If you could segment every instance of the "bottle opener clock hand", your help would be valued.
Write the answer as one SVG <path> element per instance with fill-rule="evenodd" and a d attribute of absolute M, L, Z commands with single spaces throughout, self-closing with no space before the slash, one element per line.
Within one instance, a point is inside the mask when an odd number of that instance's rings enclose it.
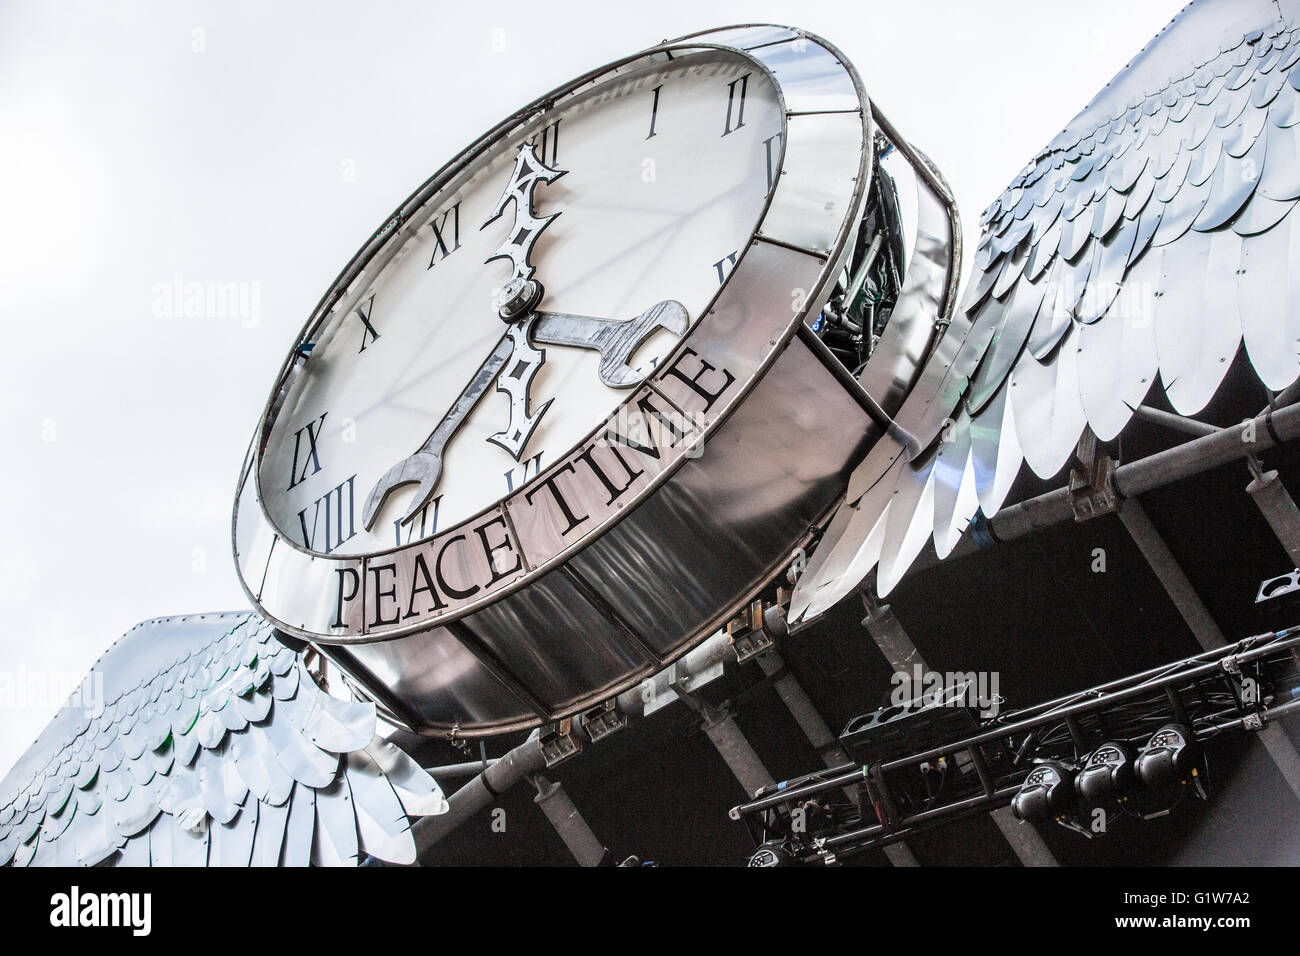
<path fill-rule="evenodd" d="M 541 284 L 531 277 L 535 270 L 528 258 L 538 235 L 559 213 L 540 219 L 532 214 L 532 196 L 537 180 L 551 182 L 565 173 L 543 165 L 529 143 L 520 150 L 511 181 L 485 227 L 499 218 L 508 199 L 515 199 L 515 224 L 505 243 L 487 261 L 508 257 L 515 265 L 514 275 L 497 296 L 498 313 L 510 326 L 436 428 L 416 452 L 392 466 L 373 486 L 363 510 L 363 526 L 369 531 L 389 493 L 404 484 L 420 484 L 401 522 L 410 521 L 428 502 L 439 484 L 444 450 L 495 379 L 497 388 L 511 396 L 510 425 L 488 439 L 511 453 L 517 461 L 551 401 L 528 414 L 529 386 L 546 355 L 530 343 L 530 337 L 542 343 L 596 349 L 600 354 L 599 377 L 608 387 L 631 388 L 646 376 L 628 366 L 628 360 L 651 334 L 662 327 L 680 336 L 689 323 L 685 307 L 674 301 L 659 302 L 632 320 L 618 321 L 560 313 L 533 311 L 542 296 Z"/>

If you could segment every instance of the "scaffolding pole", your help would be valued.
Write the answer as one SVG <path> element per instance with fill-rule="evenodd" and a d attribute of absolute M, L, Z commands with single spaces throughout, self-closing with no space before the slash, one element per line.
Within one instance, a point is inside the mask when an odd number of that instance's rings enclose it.
<path fill-rule="evenodd" d="M 863 600 L 867 615 L 863 622 L 873 640 L 897 673 L 910 674 L 914 666 L 919 664 L 923 670 L 928 670 L 923 657 L 894 613 L 891 606 L 873 600 L 864 589 Z M 1057 866 L 1058 862 L 1035 828 L 994 810 L 990 815 L 1023 866 Z"/>

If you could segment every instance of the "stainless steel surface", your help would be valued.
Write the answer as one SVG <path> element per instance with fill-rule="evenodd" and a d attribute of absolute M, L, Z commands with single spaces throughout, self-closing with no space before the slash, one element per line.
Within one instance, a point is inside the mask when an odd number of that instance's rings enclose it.
<path fill-rule="evenodd" d="M 643 381 L 649 371 L 639 372 L 629 365 L 629 359 L 651 334 L 663 328 L 680 337 L 686 330 L 690 321 L 684 306 L 672 300 L 657 303 L 637 316 L 627 320 L 614 320 L 543 311 L 538 312 L 532 328 L 532 340 L 546 344 L 588 348 L 600 352 L 599 378 L 602 382 L 612 388 L 631 388 Z"/>
<path fill-rule="evenodd" d="M 1062 469 L 1085 426 L 1104 439 L 1116 437 L 1159 377 L 1173 407 L 1185 416 L 1201 410 L 1215 393 L 1242 342 L 1264 384 L 1282 390 L 1300 373 L 1295 326 L 1295 204 L 1300 198 L 1300 91 L 1297 87 L 1300 42 L 1293 16 L 1262 0 L 1235 4 L 1191 3 L 1014 180 L 984 214 L 973 276 L 961 309 L 895 415 L 899 425 L 928 445 L 944 435 L 969 444 L 966 462 L 946 447 L 901 466 L 897 449 L 878 444 L 854 472 L 841 514 L 835 515 L 793 596 L 792 623 L 812 618 L 855 589 L 876 564 L 894 569 L 880 580 L 885 591 L 918 553 L 914 524 L 898 515 L 904 501 L 914 501 L 916 526 L 930 524 L 939 554 L 950 552 L 978 502 L 987 516 L 998 511 L 1022 458 L 1042 478 Z M 884 541 L 884 526 L 902 529 Z"/>
<path fill-rule="evenodd" d="M 245 611 L 157 619 L 137 625 L 103 655 L 78 690 L 0 784 L 0 866 L 13 861 L 23 865 L 277 865 L 314 859 L 321 863 L 356 864 L 363 853 L 395 862 L 412 862 L 416 853 L 407 816 L 443 813 L 446 805 L 438 786 L 403 753 L 376 736 L 375 708 L 369 703 L 345 703 L 319 690 L 299 654 L 277 642 L 270 627 Z"/>
<path fill-rule="evenodd" d="M 786 135 L 786 151 L 781 178 L 759 232 L 764 237 L 821 255 L 829 255 L 846 221 L 859 212 L 855 207 L 855 181 L 859 172 L 857 159 L 863 151 L 866 133 L 862 116 L 857 112 L 789 116 Z"/>
<path fill-rule="evenodd" d="M 943 200 L 924 182 L 918 182 L 916 232 L 911 260 L 907 266 L 903 288 L 889 321 L 866 366 L 858 376 L 865 390 L 891 415 L 898 411 L 927 357 L 935 337 L 943 331 L 935 325 L 946 315 L 943 306 L 950 274 L 956 272 L 958 265 L 952 240 L 953 226 Z"/>
<path fill-rule="evenodd" d="M 832 47 L 809 35 L 763 27 L 725 32 L 760 70 L 771 65 L 787 114 L 772 168 L 772 196 L 754 239 L 740 253 L 714 304 L 611 419 L 496 507 L 426 540 L 347 563 L 279 539 L 273 548 L 267 586 L 250 592 L 266 615 L 290 633 L 331 644 L 330 654 L 359 683 L 422 732 L 471 736 L 531 726 L 618 694 L 707 636 L 774 574 L 841 493 L 849 465 L 881 434 L 866 409 L 876 407 L 858 385 L 795 336 L 807 311 L 825 302 L 869 187 L 870 108 L 858 78 Z M 709 34 L 643 54 L 721 48 Z M 286 591 L 296 572 L 317 582 L 312 600 L 293 599 Z M 401 216 L 358 257 L 380 256 L 389 238 L 409 227 Z M 561 325 L 539 314 L 535 339 L 558 342 Z M 479 142 L 463 162 L 531 114 L 532 106 Z M 437 191 L 434 179 L 403 207 Z M 575 90 L 603 73 L 595 70 L 570 86 Z M 570 93 L 566 87 L 542 102 L 557 103 Z M 609 357 L 624 358 L 610 339 Z M 454 164 L 440 181 L 460 175 Z"/>

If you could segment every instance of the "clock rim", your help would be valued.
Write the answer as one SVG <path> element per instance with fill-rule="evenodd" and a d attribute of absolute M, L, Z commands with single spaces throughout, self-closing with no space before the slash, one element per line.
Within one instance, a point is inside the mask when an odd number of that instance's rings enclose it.
<path fill-rule="evenodd" d="M 763 242 L 821 259 L 816 280 L 804 302 L 718 415 L 709 418 L 694 440 L 705 446 L 762 381 L 811 313 L 822 306 L 842 265 L 847 243 L 857 225 L 871 176 L 869 159 L 874 121 L 872 105 L 855 67 L 835 45 L 808 30 L 771 23 L 743 23 L 708 29 L 663 42 L 582 73 L 515 111 L 458 153 L 410 194 L 348 261 L 312 311 L 282 363 L 241 466 L 232 515 L 232 545 L 240 586 L 259 613 L 287 633 L 326 645 L 370 644 L 397 639 L 455 622 L 522 589 L 592 545 L 672 478 L 691 457 L 681 452 L 616 511 L 572 543 L 475 598 L 407 623 L 372 632 L 362 619 L 361 629 L 323 632 L 284 620 L 264 607 L 262 597 L 276 551 L 286 546 L 309 560 L 302 566 L 328 561 L 335 568 L 355 568 L 362 578 L 371 559 L 402 554 L 467 530 L 495 512 L 503 516 L 516 553 L 524 556 L 506 504 L 529 489 L 534 489 L 576 449 L 581 448 L 630 405 L 642 386 L 660 379 L 685 349 L 738 276 L 744 279 L 742 265 L 757 242 Z M 557 101 L 590 84 L 616 81 L 616 71 L 656 55 L 715 51 L 743 59 L 765 74 L 775 91 L 781 118 L 781 146 L 773 167 L 773 179 L 758 217 L 731 271 L 689 329 L 655 371 L 593 429 L 551 465 L 484 508 L 424 539 L 351 555 L 326 554 L 300 547 L 268 517 L 258 481 L 261 460 L 280 402 L 290 386 L 298 348 L 328 321 L 359 275 L 395 240 L 402 244 L 411 238 L 400 231 L 458 175 L 483 157 L 509 135 L 544 117 Z M 852 83 L 859 107 L 855 110 L 811 111 L 814 115 L 857 114 L 863 131 L 856 175 L 845 213 L 826 252 L 799 246 L 762 235 L 762 227 L 783 185 L 791 116 L 810 115 L 789 110 L 785 85 L 752 50 L 794 42 L 802 38 L 828 51 Z M 251 570 L 262 572 L 256 593 L 246 580 L 239 550 L 239 519 L 250 479 L 257 506 L 254 517 L 273 540 Z M 791 36 L 744 48 L 702 39 L 742 29 L 785 29 Z"/>

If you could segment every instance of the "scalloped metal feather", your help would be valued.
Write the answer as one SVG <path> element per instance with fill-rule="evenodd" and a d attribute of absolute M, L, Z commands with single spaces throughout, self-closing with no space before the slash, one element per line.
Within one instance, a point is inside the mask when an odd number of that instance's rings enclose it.
<path fill-rule="evenodd" d="M 808 620 L 854 590 L 878 562 L 877 589 L 883 597 L 914 553 L 913 519 L 927 514 L 937 552 L 944 556 L 969 520 L 957 502 L 970 475 L 985 515 L 1002 506 L 1022 457 L 1040 476 L 1049 477 L 1065 465 L 1085 426 L 1106 440 L 1119 434 L 1158 376 L 1172 405 L 1186 415 L 1200 410 L 1212 398 L 1243 340 L 1250 361 L 1267 387 L 1278 391 L 1300 377 L 1300 242 L 1291 209 L 1300 198 L 1300 43 L 1295 16 L 1264 0 L 1216 4 L 1197 0 L 1189 5 L 1024 169 L 984 214 L 962 312 L 938 349 L 919 381 L 943 380 L 943 388 L 906 399 L 897 419 L 925 445 L 935 441 L 944 420 L 970 431 L 969 470 L 958 448 L 936 453 L 932 496 L 901 494 L 897 456 L 873 449 L 853 472 L 845 503 L 834 516 L 795 589 L 790 620 Z"/>
<path fill-rule="evenodd" d="M 271 626 L 244 612 L 160 619 L 139 624 L 104 653 L 83 685 L 0 784 L 0 865 L 305 865 L 309 862 L 356 865 L 362 852 L 394 862 L 411 863 L 415 853 L 408 816 L 446 812 L 447 804 L 436 783 L 399 749 L 377 737 L 374 704 L 340 701 L 317 686 L 299 654 L 277 642 Z"/>

